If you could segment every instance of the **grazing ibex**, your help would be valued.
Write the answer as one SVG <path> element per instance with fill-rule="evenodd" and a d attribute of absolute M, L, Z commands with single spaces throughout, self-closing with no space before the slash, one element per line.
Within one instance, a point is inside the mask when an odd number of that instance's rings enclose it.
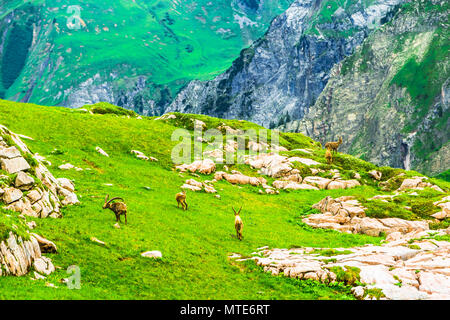
<path fill-rule="evenodd" d="M 115 213 L 116 219 L 117 222 L 121 222 L 121 215 L 125 215 L 125 222 L 127 225 L 127 207 L 125 203 L 123 202 L 117 202 L 113 203 L 114 200 L 120 200 L 124 201 L 122 198 L 118 197 L 112 198 L 112 199 L 108 201 L 109 195 L 107 195 L 105 199 L 105 202 L 103 206 L 103 209 L 109 209 Z"/>
<path fill-rule="evenodd" d="M 183 210 L 187 210 L 188 209 L 188 205 L 186 201 L 186 191 L 183 190 L 183 191 L 177 194 L 176 193 L 176 198 L 178 206 L 178 209 L 181 203 L 181 205 Z"/>
<path fill-rule="evenodd" d="M 244 239 L 243 238 L 242 232 L 243 230 L 243 222 L 240 217 L 240 213 L 242 208 L 242 205 L 238 212 L 235 211 L 234 207 L 232 207 L 233 210 L 235 214 L 235 226 L 237 237 L 240 240 Z"/>
<path fill-rule="evenodd" d="M 329 149 L 327 149 L 325 154 L 325 158 L 326 158 L 328 164 L 330 164 L 334 161 L 333 160 L 332 154 Z"/>
<path fill-rule="evenodd" d="M 325 148 L 331 151 L 336 152 L 338 152 L 337 151 L 339 147 L 343 142 L 343 141 L 342 137 L 340 137 L 338 142 L 329 142 L 325 144 Z"/>

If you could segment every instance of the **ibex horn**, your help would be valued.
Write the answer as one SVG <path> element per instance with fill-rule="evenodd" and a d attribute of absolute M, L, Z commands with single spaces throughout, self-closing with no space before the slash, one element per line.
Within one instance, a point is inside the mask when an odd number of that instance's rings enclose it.
<path fill-rule="evenodd" d="M 116 200 L 120 200 L 125 201 L 123 199 L 119 197 L 114 197 L 116 198 L 111 198 L 113 199 L 109 200 L 107 204 L 109 205 L 112 201 Z"/>

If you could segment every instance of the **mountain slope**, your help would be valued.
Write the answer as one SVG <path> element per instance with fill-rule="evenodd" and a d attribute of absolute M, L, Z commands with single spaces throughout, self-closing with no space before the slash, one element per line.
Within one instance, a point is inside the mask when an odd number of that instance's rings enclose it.
<path fill-rule="evenodd" d="M 25 141 L 33 153 L 38 153 L 50 161 L 49 170 L 57 177 L 63 176 L 75 181 L 77 195 L 81 203 L 62 210 L 63 219 L 39 219 L 25 216 L 27 222 L 36 221 L 36 231 L 57 245 L 59 254 L 47 254 L 59 268 L 44 280 L 32 280 L 28 277 L 3 277 L 0 282 L 0 298 L 5 299 L 286 299 L 352 299 L 350 287 L 341 283 L 326 284 L 315 281 L 272 276 L 250 261 L 243 263 L 228 259 L 230 253 L 239 253 L 246 257 L 260 247 L 283 248 L 301 247 L 344 248 L 369 244 L 379 244 L 383 238 L 310 228 L 301 222 L 305 216 L 315 212 L 311 206 L 328 196 L 337 197 L 353 195 L 365 201 L 376 215 L 405 217 L 435 220 L 428 216 L 438 210 L 431 204 L 449 193 L 449 184 L 435 179 L 429 180 L 446 190 L 446 194 L 429 189 L 417 190 L 418 196 L 403 194 L 397 201 L 389 203 L 378 201 L 372 204 L 367 199 L 381 193 L 389 196 L 390 192 L 382 191 L 379 182 L 371 178 L 369 170 L 380 170 L 383 182 L 402 173 L 409 177 L 419 173 L 389 168 L 378 168 L 374 165 L 344 154 L 337 154 L 332 165 L 325 164 L 324 151 L 311 139 L 296 133 L 280 133 L 280 144 L 290 150 L 282 153 L 288 156 L 310 158 L 320 163 L 311 167 L 296 165 L 303 177 L 313 174 L 312 169 L 324 171 L 316 175 L 327 177 L 338 170 L 344 179 L 359 172 L 362 186 L 349 189 L 323 190 L 280 190 L 278 194 L 259 194 L 259 187 L 248 185 L 237 186 L 225 181 L 213 182 L 221 199 L 202 191 L 187 193 L 189 210 L 185 212 L 176 207 L 175 195 L 186 180 L 212 181 L 215 175 L 197 175 L 175 171 L 171 158 L 171 150 L 178 142 L 171 139 L 173 131 L 180 128 L 193 128 L 193 119 L 203 121 L 207 128 L 216 128 L 224 123 L 235 129 L 263 129 L 259 126 L 245 121 L 216 119 L 204 116 L 176 114 L 174 119 L 127 117 L 121 110 L 109 105 L 108 113 L 97 114 L 64 108 L 46 107 L 0 100 L 0 123 L 12 131 L 33 138 Z M 115 220 L 111 212 L 102 210 L 105 194 L 123 197 L 128 205 L 128 225 L 121 224 L 119 229 L 114 228 Z M 66 268 L 73 265 L 81 268 L 81 290 L 69 290 L 61 280 L 67 278 Z M 244 241 L 234 238 L 234 216 L 231 208 L 243 205 Z M 157 158 L 159 162 L 147 162 L 136 158 L 130 150 L 138 150 Z M 256 177 L 262 176 L 247 165 L 236 165 L 229 168 Z M 161 260 L 151 260 L 141 257 L 141 253 L 150 250 L 160 250 L 163 256 Z M 62 171 L 58 167 L 64 163 L 70 163 L 83 170 Z M 110 157 L 103 156 L 95 150 L 99 145 Z M 434 227 L 449 227 L 448 218 Z M 400 181 L 390 181 L 387 185 L 395 189 Z M 0 211 L 0 215 L 7 214 L 17 218 L 17 213 Z M 93 237 L 105 242 L 105 246 L 92 241 Z M 225 170 L 223 165 L 217 164 L 217 170 Z M 49 287 L 45 283 L 53 283 L 56 287 Z M 271 185 L 274 179 L 266 176 Z M 97 113 L 98 107 L 89 109 Z M 411 210 L 405 209 L 405 205 L 411 206 Z"/>
<path fill-rule="evenodd" d="M 2 79 L 0 86 L 0 96 L 9 100 L 76 107 L 101 101 L 111 102 L 145 114 L 160 114 L 179 89 L 192 79 L 208 79 L 228 68 L 241 49 L 263 34 L 269 22 L 290 4 L 290 0 L 276 1 L 246 1 L 242 0 L 226 1 L 125 1 L 82 1 L 76 6 L 69 6 L 56 0 L 24 2 L 20 1 L 0 1 L 0 72 Z"/>
<path fill-rule="evenodd" d="M 370 31 L 376 27 L 378 23 L 384 23 L 396 9 L 401 0 L 353 1 L 326 1 L 308 0 L 294 2 L 288 10 L 274 20 L 265 36 L 256 42 L 249 48 L 242 51 L 241 55 L 225 73 L 210 81 L 192 81 L 179 95 L 167 110 L 194 113 L 200 113 L 227 118 L 246 119 L 268 127 L 290 119 L 301 119 L 321 93 L 329 78 L 331 68 L 347 56 L 352 54 L 355 47 L 361 44 Z"/>
<path fill-rule="evenodd" d="M 393 20 L 371 35 L 355 53 L 341 64 L 335 67 L 334 73 L 318 100 L 301 121 L 292 122 L 282 128 L 292 131 L 300 131 L 322 142 L 336 140 L 339 135 L 344 137 L 343 150 L 375 163 L 418 170 L 433 175 L 437 174 L 450 168 L 450 117 L 449 88 L 450 69 L 448 53 L 450 49 L 450 42 L 448 30 L 449 3 L 440 1 L 412 2 L 403 8 Z"/>

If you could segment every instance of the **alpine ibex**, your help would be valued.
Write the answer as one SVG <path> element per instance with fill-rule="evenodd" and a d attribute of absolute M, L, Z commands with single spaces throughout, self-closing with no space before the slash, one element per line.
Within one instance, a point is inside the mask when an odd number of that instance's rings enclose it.
<path fill-rule="evenodd" d="M 235 226 L 237 237 L 241 242 L 243 238 L 242 232 L 243 230 L 243 222 L 240 217 L 240 213 L 242 208 L 242 205 L 238 212 L 235 211 L 234 207 L 232 207 L 233 210 L 235 214 Z"/>
<path fill-rule="evenodd" d="M 340 137 L 338 142 L 329 142 L 325 144 L 325 148 L 333 152 L 337 152 L 337 151 L 339 147 L 343 142 L 343 141 L 342 137 Z"/>
<path fill-rule="evenodd" d="M 115 202 L 113 203 L 114 200 L 120 200 L 124 201 L 122 198 L 118 197 L 112 198 L 112 199 L 108 201 L 109 195 L 107 195 L 105 199 L 105 202 L 103 206 L 103 209 L 109 209 L 115 213 L 116 219 L 117 222 L 121 222 L 121 215 L 125 215 L 125 222 L 127 225 L 127 207 L 125 203 L 123 202 Z"/>
<path fill-rule="evenodd" d="M 332 154 L 329 149 L 326 149 L 325 157 L 326 159 L 328 164 L 332 164 L 333 160 Z"/>
<path fill-rule="evenodd" d="M 186 201 L 186 191 L 183 190 L 183 191 L 177 194 L 176 193 L 176 198 L 178 206 L 178 209 L 181 203 L 181 205 L 183 210 L 187 210 L 188 209 L 188 205 Z"/>

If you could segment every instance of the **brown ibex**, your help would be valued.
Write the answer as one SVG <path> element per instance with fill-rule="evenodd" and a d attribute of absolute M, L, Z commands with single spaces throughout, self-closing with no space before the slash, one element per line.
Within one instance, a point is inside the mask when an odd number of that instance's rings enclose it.
<path fill-rule="evenodd" d="M 188 205 L 186 201 L 186 191 L 183 190 L 183 191 L 177 194 L 176 195 L 176 199 L 179 209 L 180 203 L 181 205 L 183 210 L 187 210 L 188 209 Z"/>
<path fill-rule="evenodd" d="M 112 199 L 108 201 L 109 195 L 107 195 L 105 199 L 105 202 L 103 206 L 103 209 L 109 209 L 115 213 L 116 219 L 117 222 L 121 222 L 121 215 L 125 215 L 125 222 L 127 225 L 127 207 L 125 203 L 123 202 L 115 202 L 113 203 L 114 200 L 120 200 L 124 201 L 122 198 L 118 197 L 112 198 Z"/>
<path fill-rule="evenodd" d="M 337 152 L 337 151 L 339 147 L 343 142 L 343 141 L 342 137 L 340 137 L 338 142 L 329 142 L 325 144 L 325 148 L 333 152 Z"/>
<path fill-rule="evenodd" d="M 235 226 L 237 237 L 241 242 L 243 238 L 242 232 L 243 230 L 243 222 L 241 218 L 240 217 L 240 211 L 241 213 L 242 205 L 238 212 L 235 211 L 234 207 L 231 208 L 233 209 L 235 216 Z"/>
<path fill-rule="evenodd" d="M 333 158 L 332 154 L 329 149 L 326 149 L 325 157 L 326 159 L 328 164 L 332 164 L 333 160 Z"/>

